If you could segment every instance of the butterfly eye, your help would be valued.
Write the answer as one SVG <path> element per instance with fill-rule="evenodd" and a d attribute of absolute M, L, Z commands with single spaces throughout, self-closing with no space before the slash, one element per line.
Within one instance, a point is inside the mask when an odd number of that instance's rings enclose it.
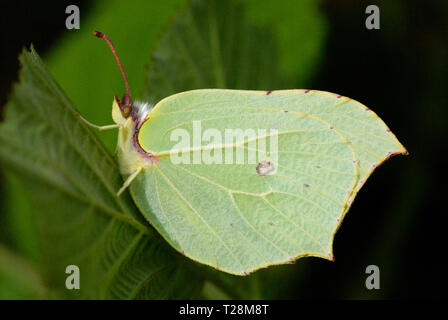
<path fill-rule="evenodd" d="M 114 98 L 120 109 L 121 113 L 124 118 L 128 118 L 130 115 L 132 111 L 132 103 L 131 99 L 129 95 L 125 93 L 120 101 L 116 95 Z"/>
<path fill-rule="evenodd" d="M 131 112 L 132 108 L 130 105 L 123 105 L 125 106 L 120 106 L 121 113 L 124 118 L 128 118 Z"/>

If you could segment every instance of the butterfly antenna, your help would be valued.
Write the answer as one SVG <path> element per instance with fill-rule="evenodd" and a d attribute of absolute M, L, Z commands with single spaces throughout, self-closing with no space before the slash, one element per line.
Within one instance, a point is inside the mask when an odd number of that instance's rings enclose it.
<path fill-rule="evenodd" d="M 128 80 L 118 56 L 116 51 L 110 39 L 104 34 L 100 32 L 96 31 L 93 32 L 93 33 L 96 37 L 104 39 L 108 44 L 114 56 L 119 67 L 125 82 L 126 90 L 129 97 L 130 98 L 131 98 Z"/>

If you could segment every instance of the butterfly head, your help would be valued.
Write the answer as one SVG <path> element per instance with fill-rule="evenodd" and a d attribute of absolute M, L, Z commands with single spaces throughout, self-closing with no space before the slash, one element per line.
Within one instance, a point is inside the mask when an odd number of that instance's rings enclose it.
<path fill-rule="evenodd" d="M 130 95 L 124 94 L 121 100 L 116 96 L 114 96 L 114 98 L 112 106 L 112 117 L 115 123 L 119 124 L 124 125 L 127 120 L 131 117 L 133 109 L 132 104 L 132 102 L 129 96 Z"/>
<path fill-rule="evenodd" d="M 125 93 L 120 101 L 116 95 L 114 98 L 114 100 L 118 106 L 121 114 L 123 118 L 127 119 L 131 114 L 132 110 L 132 103 L 130 95 L 129 95 L 126 93 Z"/>

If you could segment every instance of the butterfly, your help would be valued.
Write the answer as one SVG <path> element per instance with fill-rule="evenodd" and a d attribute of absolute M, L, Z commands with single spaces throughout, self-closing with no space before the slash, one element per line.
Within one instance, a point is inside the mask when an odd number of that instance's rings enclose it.
<path fill-rule="evenodd" d="M 172 95 L 160 101 L 154 106 L 146 102 L 133 101 L 125 73 L 112 42 L 105 34 L 94 31 L 94 35 L 105 40 L 112 51 L 125 81 L 126 92 L 121 99 L 114 97 L 112 108 L 113 125 L 97 126 L 80 117 L 88 125 L 101 130 L 118 129 L 117 156 L 124 183 L 117 193 L 117 197 L 128 188 L 137 206 L 148 221 L 176 250 L 194 260 L 232 274 L 246 275 L 255 270 L 275 264 L 292 263 L 300 257 L 313 256 L 334 260 L 332 249 L 334 236 L 357 193 L 375 168 L 393 155 L 408 153 L 385 124 L 373 111 L 353 99 L 332 93 L 314 90 L 294 90 L 262 91 L 215 89 L 192 90 Z"/>

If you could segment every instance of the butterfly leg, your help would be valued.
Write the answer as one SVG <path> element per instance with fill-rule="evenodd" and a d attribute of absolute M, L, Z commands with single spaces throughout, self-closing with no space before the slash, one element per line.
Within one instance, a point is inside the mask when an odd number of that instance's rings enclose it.
<path fill-rule="evenodd" d="M 127 178 L 123 185 L 119 190 L 116 195 L 116 197 L 119 197 L 124 190 L 128 187 L 140 172 L 142 169 L 142 167 L 139 168 Z"/>
<path fill-rule="evenodd" d="M 115 150 L 112 156 L 115 157 L 117 155 L 118 151 L 118 144 L 117 142 L 115 149 Z"/>
<path fill-rule="evenodd" d="M 99 126 L 91 123 L 80 115 L 79 113 L 78 116 L 84 123 L 85 123 L 89 126 L 97 129 L 101 131 L 105 130 L 114 129 L 121 127 L 121 125 L 117 124 L 107 125 L 103 126 Z"/>

